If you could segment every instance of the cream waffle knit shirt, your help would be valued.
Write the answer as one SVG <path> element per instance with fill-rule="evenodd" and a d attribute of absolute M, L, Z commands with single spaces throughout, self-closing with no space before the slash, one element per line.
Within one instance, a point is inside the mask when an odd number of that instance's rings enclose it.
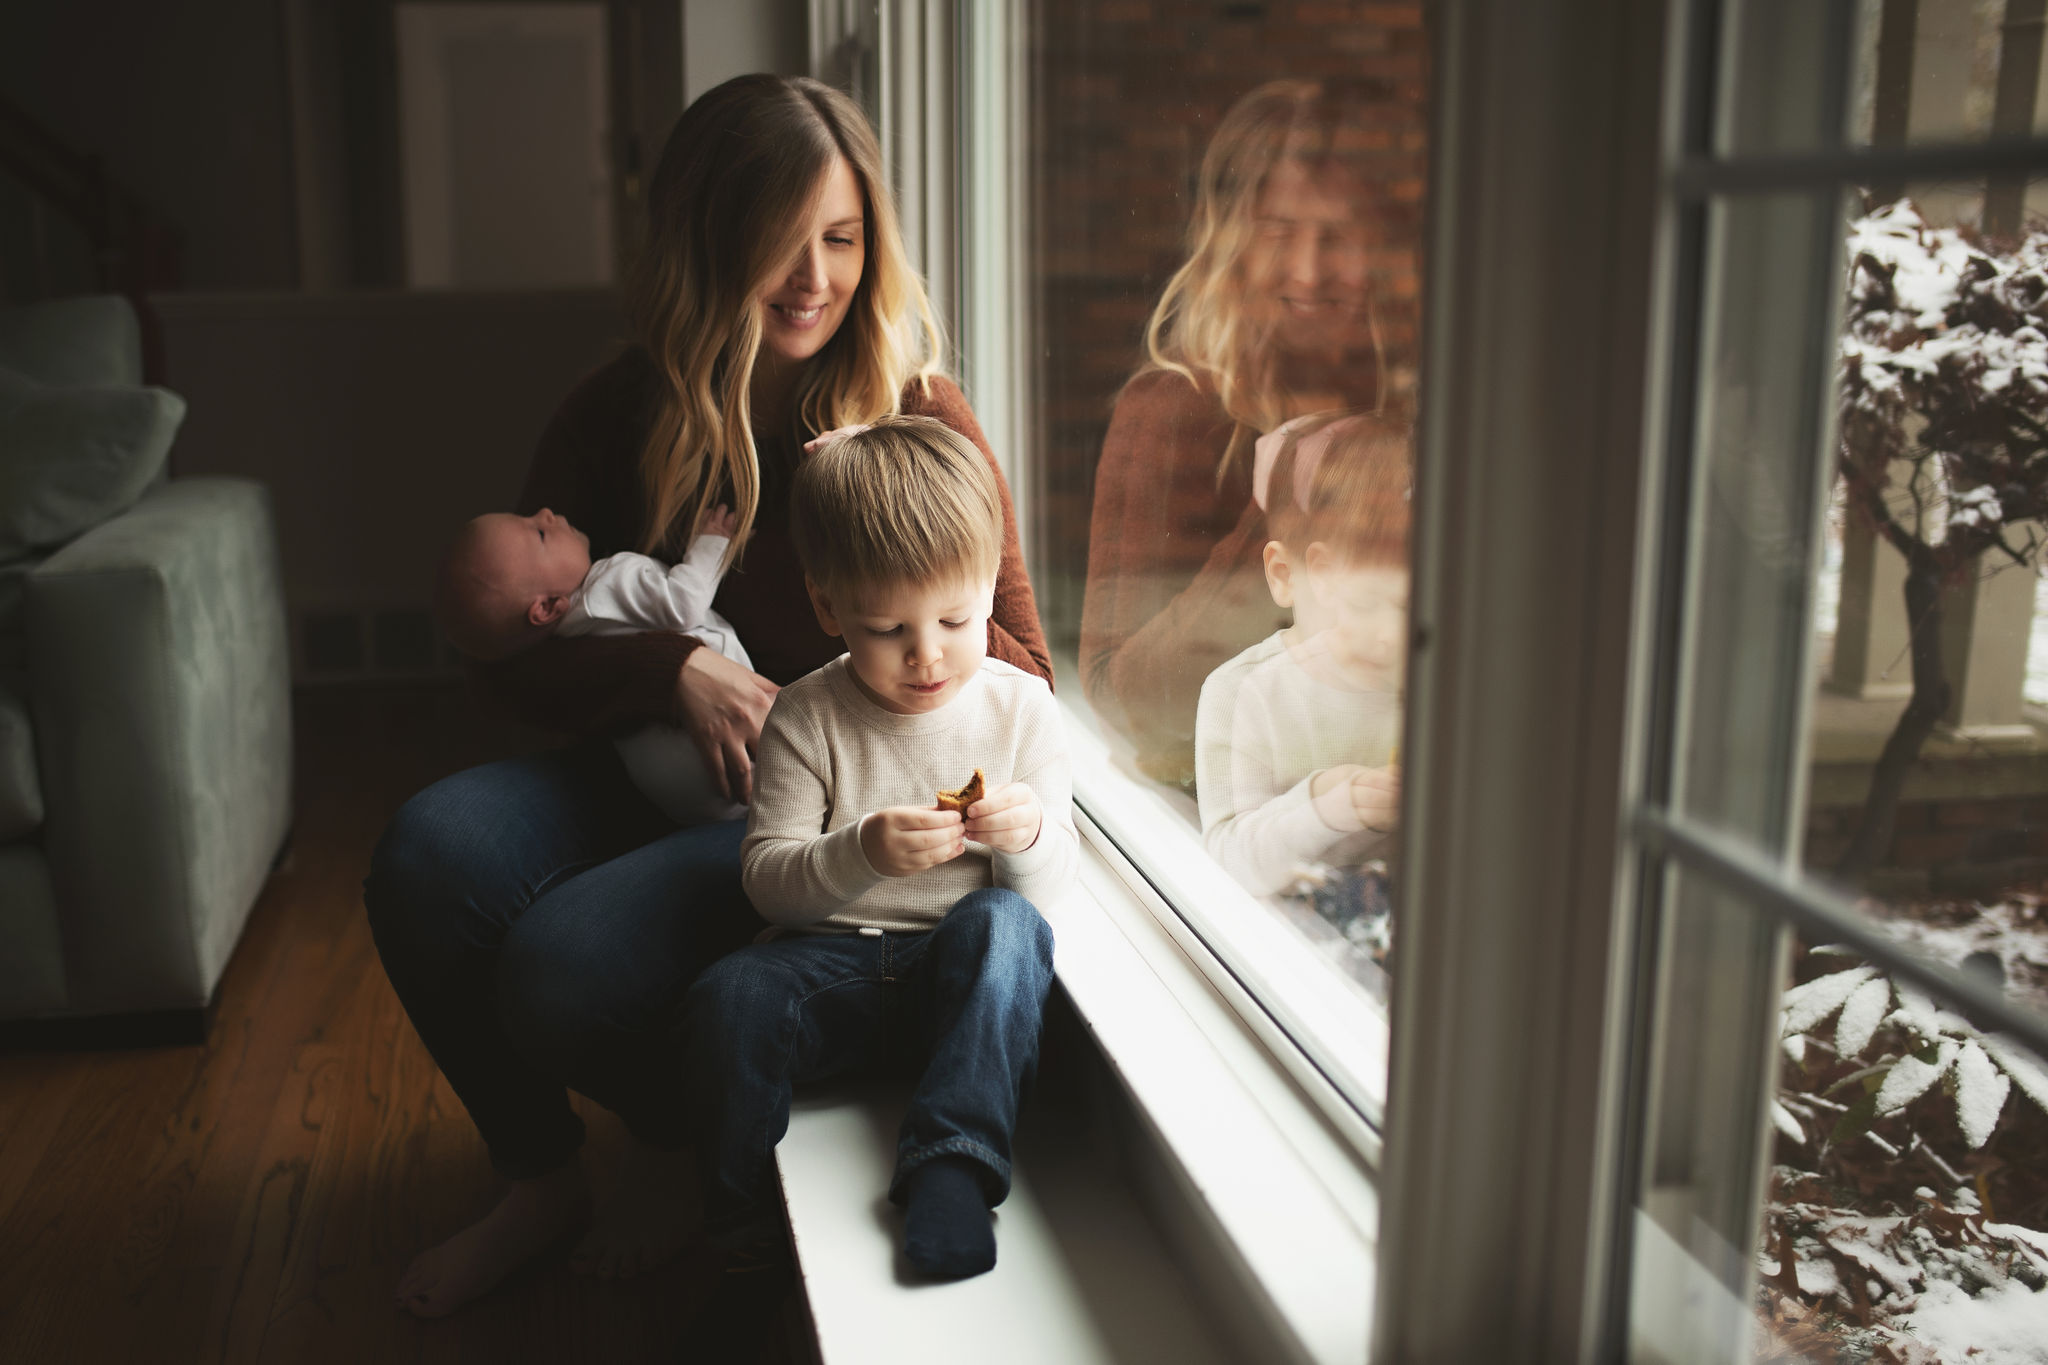
<path fill-rule="evenodd" d="M 958 900 L 980 887 L 1004 886 L 1042 907 L 1067 889 L 1078 871 L 1078 840 L 1071 811 L 1071 772 L 1060 712 L 1045 681 L 999 660 L 988 658 L 960 693 L 939 710 L 912 716 L 888 712 L 862 694 L 843 656 L 781 690 L 764 725 L 757 751 L 754 803 L 741 853 L 744 887 L 758 913 L 775 925 L 820 932 L 852 932 L 864 927 L 907 932 L 932 930 Z M 969 840 L 964 855 L 909 877 L 885 877 L 873 870 L 859 841 L 859 822 L 870 812 L 893 806 L 933 807 L 936 792 L 961 786 L 980 767 L 990 790 L 1014 781 L 1031 785 L 1043 808 L 1042 829 L 1031 848 L 1011 855 Z"/>

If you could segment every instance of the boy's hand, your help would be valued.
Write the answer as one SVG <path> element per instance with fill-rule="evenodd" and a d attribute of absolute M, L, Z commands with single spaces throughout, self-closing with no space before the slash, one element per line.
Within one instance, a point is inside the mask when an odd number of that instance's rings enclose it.
<path fill-rule="evenodd" d="M 1349 785 L 1352 809 L 1365 830 L 1374 834 L 1390 832 L 1398 824 L 1400 801 L 1400 780 L 1398 767 L 1391 766 L 1383 768 L 1359 768 L 1353 774 Z"/>
<path fill-rule="evenodd" d="M 995 789 L 966 810 L 965 835 L 999 851 L 1014 854 L 1028 850 L 1035 844 L 1041 829 L 1043 813 L 1039 798 L 1028 784 L 1013 782 Z"/>
<path fill-rule="evenodd" d="M 882 875 L 892 877 L 909 876 L 950 860 L 965 851 L 961 814 L 956 812 L 908 806 L 882 809 L 862 819 L 858 840 L 869 862 Z"/>
<path fill-rule="evenodd" d="M 698 535 L 711 535 L 731 539 L 737 532 L 737 516 L 729 505 L 719 504 L 705 510 L 700 517 L 697 529 Z"/>

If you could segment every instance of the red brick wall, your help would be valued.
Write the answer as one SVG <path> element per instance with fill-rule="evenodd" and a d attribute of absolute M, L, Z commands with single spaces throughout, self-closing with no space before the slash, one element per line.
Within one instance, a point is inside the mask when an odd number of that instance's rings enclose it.
<path fill-rule="evenodd" d="M 1891 845 L 1879 859 L 1881 891 L 1891 894 L 1938 893 L 1988 893 L 2020 883 L 2034 884 L 2048 877 L 2048 797 L 2014 797 L 1978 800 L 1900 802 Z M 1861 807 L 1828 807 L 1809 810 L 1805 836 L 1806 867 L 1825 873 L 1847 849 L 1861 816 Z"/>
<path fill-rule="evenodd" d="M 1041 460 L 1036 491 L 1045 569 L 1038 588 L 1047 626 L 1055 639 L 1071 642 L 1078 630 L 1094 469 L 1113 398 L 1140 358 L 1144 325 L 1168 277 L 1179 264 L 1196 173 L 1215 124 L 1237 98 L 1266 81 L 1281 78 L 1367 77 L 1387 81 L 1416 105 L 1418 130 L 1426 126 L 1427 53 L 1421 4 L 1329 0 L 1319 3 L 1218 3 L 1214 0 L 1040 0 L 1034 56 Z M 1387 243 L 1380 267 L 1383 324 L 1394 370 L 1413 376 L 1425 151 L 1419 132 L 1389 191 L 1417 206 L 1409 241 Z"/>

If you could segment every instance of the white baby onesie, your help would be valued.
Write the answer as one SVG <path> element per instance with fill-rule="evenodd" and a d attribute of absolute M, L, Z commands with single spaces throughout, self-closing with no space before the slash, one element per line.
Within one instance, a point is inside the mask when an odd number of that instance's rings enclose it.
<path fill-rule="evenodd" d="M 700 535 L 692 539 L 683 559 L 671 567 L 645 555 L 625 552 L 595 562 L 574 595 L 557 633 L 566 636 L 623 634 L 650 631 L 674 631 L 692 635 L 727 658 L 750 668 L 752 664 L 733 627 L 710 606 L 723 576 L 720 565 L 729 540 L 724 536 Z M 728 801 L 718 791 L 692 738 L 680 727 L 655 722 L 617 740 L 617 750 L 637 788 L 680 825 L 739 818 L 746 814 L 746 806 Z"/>

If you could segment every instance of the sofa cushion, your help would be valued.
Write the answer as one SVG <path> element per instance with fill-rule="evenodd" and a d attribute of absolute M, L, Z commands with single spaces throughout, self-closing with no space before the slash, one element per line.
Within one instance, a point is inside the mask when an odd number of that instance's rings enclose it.
<path fill-rule="evenodd" d="M 67 973 L 51 871 L 41 850 L 30 843 L 0 846 L 0 1020 L 58 1012 L 67 1005 Z"/>
<path fill-rule="evenodd" d="M 28 710 L 26 677 L 0 668 L 0 844 L 16 839 L 35 829 L 43 820 L 43 804 Z"/>
<path fill-rule="evenodd" d="M 142 380 L 141 332 L 134 310 L 126 299 L 116 294 L 73 297 L 0 309 L 0 365 L 55 385 L 139 385 Z"/>
<path fill-rule="evenodd" d="M 25 603 L 28 578 L 41 559 L 30 558 L 0 565 L 0 672 L 26 670 Z"/>
<path fill-rule="evenodd" d="M 164 389 L 109 385 L 52 387 L 0 366 L 0 563 L 56 548 L 133 505 L 162 468 L 186 407 L 182 399 Z"/>

